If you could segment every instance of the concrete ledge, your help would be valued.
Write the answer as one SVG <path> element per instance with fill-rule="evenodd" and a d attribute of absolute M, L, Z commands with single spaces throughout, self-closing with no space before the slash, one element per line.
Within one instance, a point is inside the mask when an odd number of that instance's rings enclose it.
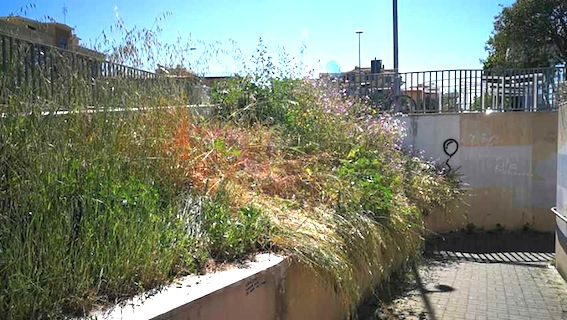
<path fill-rule="evenodd" d="M 92 314 L 96 319 L 113 320 L 127 320 L 154 319 L 158 320 L 183 319 L 275 319 L 281 311 L 281 291 L 282 281 L 285 277 L 289 261 L 283 257 L 271 254 L 261 254 L 256 257 L 255 261 L 247 263 L 239 267 L 215 273 L 199 276 L 190 275 L 179 280 L 149 297 L 137 297 L 128 301 L 125 305 L 115 307 L 109 310 L 99 311 Z"/>
<path fill-rule="evenodd" d="M 557 269 L 563 278 L 567 281 L 567 237 L 563 234 L 562 230 L 558 228 L 556 231 L 555 252 L 555 264 Z"/>
<path fill-rule="evenodd" d="M 134 298 L 121 305 L 108 310 L 99 311 L 91 314 L 93 318 L 101 320 L 137 320 L 141 319 L 164 320 L 213 320 L 222 319 L 249 320 L 280 319 L 307 319 L 336 320 L 345 319 L 348 314 L 332 286 L 324 282 L 311 270 L 291 259 L 271 254 L 261 254 L 253 261 L 232 269 L 200 276 L 188 276 L 181 279 L 154 294 Z"/>

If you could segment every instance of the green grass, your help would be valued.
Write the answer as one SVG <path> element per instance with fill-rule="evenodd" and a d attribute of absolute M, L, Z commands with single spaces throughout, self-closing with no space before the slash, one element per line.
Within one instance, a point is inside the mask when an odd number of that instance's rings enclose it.
<path fill-rule="evenodd" d="M 173 191 L 164 187 L 167 181 L 160 181 L 143 159 L 134 162 L 120 150 L 130 123 L 136 122 L 136 115 L 100 113 L 92 116 L 74 115 L 67 117 L 7 117 L 0 122 L 0 138 L 3 147 L 0 165 L 2 176 L 1 182 L 2 226 L 0 230 L 0 246 L 3 250 L 0 262 L 2 295 L 0 310 L 12 318 L 34 318 L 66 311 L 88 310 L 93 302 L 101 298 L 112 301 L 121 294 L 132 294 L 154 286 L 168 279 L 175 268 L 183 268 L 194 271 L 190 259 L 180 259 L 180 252 L 189 250 L 192 239 L 183 235 L 181 225 L 176 219 L 176 201 Z"/>
<path fill-rule="evenodd" d="M 163 169 L 173 162 L 162 154 L 156 142 L 167 138 L 167 132 L 159 122 L 173 115 L 164 110 L 119 113 L 97 113 L 91 115 L 8 117 L 0 121 L 0 137 L 2 152 L 0 158 L 1 186 L 0 269 L 0 312 L 14 319 L 57 317 L 64 313 L 83 314 L 96 304 L 116 301 L 167 282 L 175 276 L 201 271 L 206 259 L 233 260 L 261 248 L 268 227 L 258 210 L 251 206 L 242 209 L 237 217 L 230 216 L 227 201 L 218 196 L 211 199 L 204 196 L 201 204 L 192 204 L 190 208 L 201 208 L 204 216 L 201 234 L 186 231 L 196 223 L 181 212 L 184 189 Z M 146 121 L 154 121 L 155 127 L 149 128 Z"/>

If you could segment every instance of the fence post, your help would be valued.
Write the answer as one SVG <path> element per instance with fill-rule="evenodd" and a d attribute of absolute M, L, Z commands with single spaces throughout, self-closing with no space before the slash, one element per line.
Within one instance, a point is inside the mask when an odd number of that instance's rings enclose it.
<path fill-rule="evenodd" d="M 539 81 L 539 77 L 535 70 L 532 75 L 532 77 L 534 84 L 533 90 L 534 90 L 533 102 L 533 106 L 532 110 L 534 111 L 539 110 L 538 102 L 537 99 L 538 95 L 537 84 Z"/>

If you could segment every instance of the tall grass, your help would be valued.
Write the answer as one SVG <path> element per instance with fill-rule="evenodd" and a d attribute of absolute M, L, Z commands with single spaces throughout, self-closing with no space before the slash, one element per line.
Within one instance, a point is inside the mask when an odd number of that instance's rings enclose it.
<path fill-rule="evenodd" d="M 406 153 L 401 144 L 404 134 L 400 121 L 386 114 L 379 114 L 365 102 L 348 97 L 338 84 L 321 80 L 272 78 L 266 81 L 256 76 L 232 79 L 213 90 L 212 100 L 219 104 L 218 115 L 224 122 L 228 121 L 262 140 L 269 158 L 243 151 L 235 162 L 243 164 L 242 170 L 223 178 L 234 184 L 238 194 L 254 194 L 246 200 L 257 203 L 268 215 L 274 227 L 271 244 L 317 272 L 323 281 L 335 287 L 346 310 L 353 310 L 362 297 L 407 262 L 420 254 L 424 227 L 423 216 L 440 210 L 449 211 L 460 202 L 463 193 L 458 176 L 420 158 Z M 231 172 L 223 167 L 222 172 Z"/>
<path fill-rule="evenodd" d="M 0 74 L 1 102 L 0 135 L 0 313 L 5 319 L 59 318 L 66 314 L 83 314 L 97 305 L 116 301 L 167 282 L 176 275 L 200 271 L 206 254 L 196 244 L 197 238 L 186 232 L 186 225 L 179 213 L 181 189 L 173 176 L 167 173 L 175 155 L 162 153 L 163 146 L 174 135 L 170 129 L 176 121 L 174 111 L 154 107 L 184 105 L 188 102 L 187 83 L 175 79 L 159 78 L 149 79 L 136 77 L 125 67 L 108 65 L 117 70 L 114 77 L 100 75 L 92 77 L 100 63 L 73 53 L 3 37 L 2 44 L 8 47 Z"/>
<path fill-rule="evenodd" d="M 403 126 L 391 116 L 376 113 L 369 105 L 346 96 L 338 84 L 299 78 L 285 54 L 279 69 L 261 43 L 249 73 L 215 84 L 209 95 L 217 107 L 213 116 L 204 120 L 180 105 L 188 104 L 191 83 L 171 78 L 134 79 L 128 72 L 110 77 L 90 78 L 87 61 L 77 65 L 75 55 L 50 48 L 40 48 L 49 59 L 31 78 L 18 78 L 30 61 L 16 59 L 0 73 L 2 109 L 0 132 L 0 313 L 8 319 L 51 318 L 86 314 L 94 307 L 114 302 L 158 286 L 186 273 L 203 272 L 210 259 L 219 262 L 244 258 L 254 252 L 269 250 L 284 253 L 312 268 L 336 289 L 345 307 L 352 310 L 364 294 L 420 251 L 424 215 L 440 208 L 451 209 L 451 203 L 458 202 L 462 192 L 459 181 L 421 159 L 408 156 L 402 149 Z M 162 55 L 155 31 L 136 33 L 122 26 L 128 35 L 123 44 L 110 44 L 113 59 L 134 65 L 156 62 Z M 24 50 L 22 57 L 33 57 L 23 42 L 16 50 Z M 165 52 L 185 52 L 176 46 L 164 48 Z M 59 81 L 53 86 L 54 74 Z"/>
<path fill-rule="evenodd" d="M 159 174 L 160 162 L 152 152 L 153 141 L 165 138 L 143 129 L 147 120 L 155 120 L 158 114 L 125 112 L 121 113 L 71 114 L 66 116 L 6 115 L 0 122 L 0 139 L 2 146 L 0 165 L 2 194 L 0 203 L 2 207 L 0 278 L 2 293 L 0 301 L 0 312 L 11 318 L 40 318 L 65 312 L 87 310 L 99 300 L 113 301 L 118 298 L 153 287 L 169 278 L 174 271 L 196 271 L 191 256 L 193 240 L 184 233 L 182 223 L 176 218 L 178 201 L 171 182 Z"/>

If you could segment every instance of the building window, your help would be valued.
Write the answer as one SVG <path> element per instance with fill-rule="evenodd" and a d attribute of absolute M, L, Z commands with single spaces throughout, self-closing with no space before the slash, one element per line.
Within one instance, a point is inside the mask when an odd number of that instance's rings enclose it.
<path fill-rule="evenodd" d="M 63 49 L 67 49 L 67 39 L 62 37 L 63 38 L 59 38 L 59 40 L 58 47 Z"/>

